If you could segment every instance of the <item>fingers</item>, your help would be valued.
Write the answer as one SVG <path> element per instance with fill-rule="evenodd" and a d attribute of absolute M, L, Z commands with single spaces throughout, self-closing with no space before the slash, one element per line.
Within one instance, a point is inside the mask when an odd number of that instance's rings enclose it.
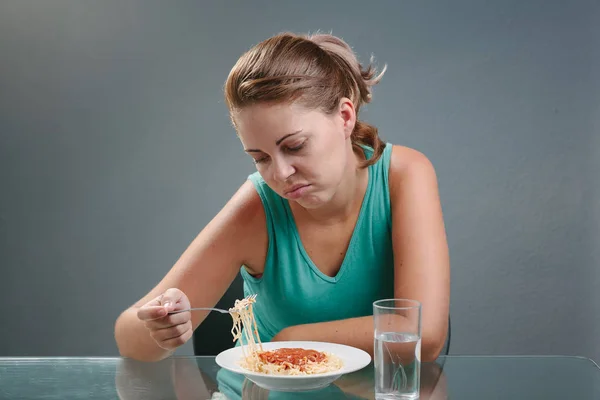
<path fill-rule="evenodd" d="M 191 321 L 185 322 L 187 323 L 177 325 L 167 328 L 160 329 L 152 331 L 152 335 L 155 340 L 161 342 L 176 338 L 182 335 L 192 328 Z"/>
<path fill-rule="evenodd" d="M 181 312 L 183 313 L 173 314 L 162 318 L 147 320 L 144 322 L 146 327 L 152 330 L 156 330 L 168 328 L 178 325 L 183 324 L 189 321 L 191 316 L 189 312 Z"/>
<path fill-rule="evenodd" d="M 138 309 L 138 318 L 145 321 L 158 319 L 166 316 L 168 313 L 177 309 L 183 309 L 189 306 L 189 302 L 182 291 L 176 288 L 169 288 L 162 294 Z"/>
<path fill-rule="evenodd" d="M 138 309 L 137 315 L 140 320 L 147 321 L 159 319 L 167 316 L 168 312 L 165 307 L 161 306 L 151 306 L 145 305 Z"/>
<path fill-rule="evenodd" d="M 165 307 L 168 311 L 172 311 L 175 309 L 175 305 L 185 296 L 183 292 L 176 288 L 170 288 L 165 291 L 158 299 L 161 305 Z"/>
<path fill-rule="evenodd" d="M 152 336 L 159 346 L 165 349 L 174 349 L 184 344 L 192 337 L 193 333 L 192 325 L 191 321 L 186 322 L 186 323 L 167 328 L 151 331 Z"/>

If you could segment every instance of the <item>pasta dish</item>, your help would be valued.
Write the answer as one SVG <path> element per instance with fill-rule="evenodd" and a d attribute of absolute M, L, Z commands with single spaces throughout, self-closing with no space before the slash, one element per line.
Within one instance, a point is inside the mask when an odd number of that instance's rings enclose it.
<path fill-rule="evenodd" d="M 311 349 L 295 348 L 281 348 L 267 351 L 263 349 L 253 312 L 253 305 L 256 301 L 256 296 L 251 296 L 240 300 L 236 300 L 233 308 L 229 310 L 233 320 L 232 334 L 234 341 L 239 340 L 241 345 L 242 357 L 239 363 L 241 367 L 251 371 L 273 375 L 308 375 L 319 374 L 339 370 L 343 364 L 340 358 L 330 353 Z"/>

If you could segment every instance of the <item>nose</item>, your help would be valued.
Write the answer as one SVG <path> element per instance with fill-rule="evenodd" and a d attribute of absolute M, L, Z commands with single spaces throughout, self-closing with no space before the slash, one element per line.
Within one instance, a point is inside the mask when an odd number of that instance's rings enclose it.
<path fill-rule="evenodd" d="M 293 165 L 287 161 L 284 157 L 282 157 L 273 160 L 273 167 L 274 169 L 273 174 L 274 179 L 281 182 L 284 182 L 291 176 L 295 173 L 295 169 Z"/>

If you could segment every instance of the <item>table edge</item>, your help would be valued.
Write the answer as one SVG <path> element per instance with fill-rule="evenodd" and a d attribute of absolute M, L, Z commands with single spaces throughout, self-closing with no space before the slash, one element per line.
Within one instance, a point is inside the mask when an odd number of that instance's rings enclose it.
<path fill-rule="evenodd" d="M 100 361 L 115 360 L 113 361 L 126 360 L 136 361 L 134 359 L 126 357 L 114 356 L 0 356 L 0 362 L 5 361 L 60 361 L 77 360 Z M 596 368 L 600 369 L 599 364 L 589 357 L 573 355 L 449 355 L 445 356 L 440 356 L 437 361 L 454 359 L 477 358 L 492 358 L 501 359 L 512 358 L 516 359 L 523 358 L 534 358 L 538 359 L 549 358 L 577 359 L 591 362 Z M 216 356 L 211 356 L 203 355 L 199 356 L 193 355 L 173 355 L 162 360 L 175 359 L 215 359 Z"/>

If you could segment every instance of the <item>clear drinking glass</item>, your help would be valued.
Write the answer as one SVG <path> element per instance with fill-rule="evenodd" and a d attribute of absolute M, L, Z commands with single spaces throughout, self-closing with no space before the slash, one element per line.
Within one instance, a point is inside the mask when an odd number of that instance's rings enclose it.
<path fill-rule="evenodd" d="M 421 305 L 417 300 L 403 299 L 385 299 L 373 302 L 374 335 L 375 398 L 379 400 L 388 399 L 415 399 L 419 397 L 421 360 Z"/>

